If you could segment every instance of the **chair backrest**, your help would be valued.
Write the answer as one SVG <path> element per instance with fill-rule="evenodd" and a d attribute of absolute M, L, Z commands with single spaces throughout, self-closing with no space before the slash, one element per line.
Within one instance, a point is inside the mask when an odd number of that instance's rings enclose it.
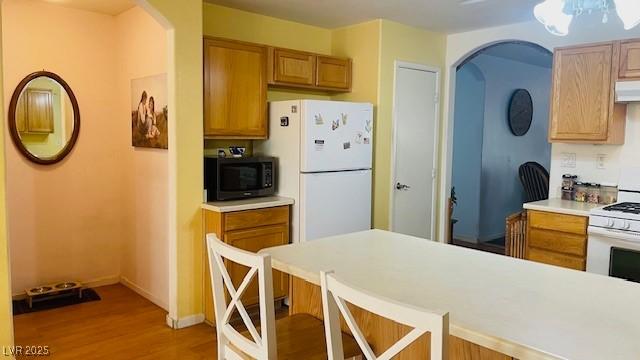
<path fill-rule="evenodd" d="M 449 320 L 447 312 L 429 312 L 415 307 L 379 297 L 363 290 L 356 289 L 337 279 L 332 272 L 321 272 L 321 280 L 324 320 L 328 354 L 328 360 L 344 359 L 340 323 L 340 314 L 341 314 L 367 360 L 390 360 L 401 351 L 427 332 L 431 333 L 430 355 L 432 360 L 448 359 Z M 348 307 L 348 303 L 414 329 L 377 357 L 372 350 L 358 326 Z"/>
<path fill-rule="evenodd" d="M 506 218 L 505 241 L 505 255 L 516 258 L 525 259 L 526 253 L 526 239 L 527 219 L 525 210 L 511 215 Z"/>
<path fill-rule="evenodd" d="M 269 255 L 251 253 L 228 245 L 219 240 L 215 234 L 207 234 L 207 249 L 215 311 L 215 316 L 218 347 L 218 359 L 241 359 L 246 354 L 257 360 L 268 360 L 277 358 L 271 261 Z M 255 276 L 257 279 L 259 288 L 260 332 L 257 331 L 241 300 L 242 295 Z M 225 265 L 226 260 L 248 267 L 249 271 L 236 290 Z M 252 339 L 248 339 L 240 333 L 229 323 L 235 308 L 237 310 Z M 225 287 L 230 299 L 228 303 L 225 293 Z M 238 349 L 244 353 L 238 353 Z"/>
<path fill-rule="evenodd" d="M 519 177 L 526 194 L 526 201 L 529 202 L 548 199 L 549 195 L 549 173 L 543 166 L 536 162 L 528 162 L 523 164 L 519 168 Z"/>

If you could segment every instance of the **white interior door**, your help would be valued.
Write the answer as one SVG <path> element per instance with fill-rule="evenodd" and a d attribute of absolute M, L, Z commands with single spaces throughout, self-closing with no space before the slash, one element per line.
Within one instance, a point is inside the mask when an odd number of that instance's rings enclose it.
<path fill-rule="evenodd" d="M 434 240 L 434 190 L 436 171 L 435 167 L 436 159 L 439 74 L 438 70 L 414 64 L 396 63 L 394 102 L 395 151 L 394 164 L 394 177 L 392 185 L 391 229 L 396 232 Z"/>

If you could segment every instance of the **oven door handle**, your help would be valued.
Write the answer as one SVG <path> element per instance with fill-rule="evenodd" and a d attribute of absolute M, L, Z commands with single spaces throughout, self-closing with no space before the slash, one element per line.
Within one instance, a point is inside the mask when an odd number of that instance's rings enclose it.
<path fill-rule="evenodd" d="M 640 233 L 635 232 L 618 230 L 612 229 L 608 229 L 592 226 L 588 226 L 588 235 L 597 235 L 604 236 L 620 240 L 631 242 L 640 245 Z"/>

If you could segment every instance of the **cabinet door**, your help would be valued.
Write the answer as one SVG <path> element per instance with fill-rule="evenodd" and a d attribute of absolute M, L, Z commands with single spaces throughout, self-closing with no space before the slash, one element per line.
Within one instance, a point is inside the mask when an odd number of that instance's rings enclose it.
<path fill-rule="evenodd" d="M 262 46 L 237 42 L 212 39 L 204 39 L 204 134 L 206 138 L 231 139 L 262 139 L 267 137 L 267 48 Z"/>
<path fill-rule="evenodd" d="M 224 237 L 224 241 L 232 246 L 252 252 L 256 252 L 264 248 L 287 244 L 289 240 L 289 226 L 285 224 L 274 225 L 251 229 L 226 232 Z M 287 275 L 279 271 L 273 270 L 273 280 L 274 298 L 282 298 L 288 294 L 288 287 L 289 281 Z M 239 286 L 244 277 L 248 273 L 248 268 L 237 264 L 228 262 L 227 267 L 230 276 L 236 288 Z M 243 304 L 247 306 L 258 304 L 259 300 L 257 280 L 253 280 L 245 292 L 242 297 Z"/>
<path fill-rule="evenodd" d="M 273 49 L 272 53 L 273 75 L 274 84 L 290 84 L 312 86 L 315 84 L 315 78 L 316 56 L 308 53 L 282 49 Z"/>
<path fill-rule="evenodd" d="M 317 56 L 317 77 L 316 86 L 323 88 L 350 89 L 351 85 L 351 68 L 352 64 L 350 59 L 339 58 L 324 56 Z"/>
<path fill-rule="evenodd" d="M 554 54 L 553 87 L 550 132 L 550 140 L 563 141 L 582 141 L 607 142 L 609 133 L 610 109 L 612 105 L 612 69 L 613 43 L 600 45 L 557 49 Z"/>
<path fill-rule="evenodd" d="M 26 117 L 27 131 L 31 133 L 54 133 L 53 95 L 51 90 L 42 89 L 26 89 Z"/>
<path fill-rule="evenodd" d="M 620 59 L 619 78 L 623 80 L 636 80 L 640 79 L 640 40 L 622 41 L 620 50 L 621 52 Z"/>
<path fill-rule="evenodd" d="M 586 262 L 585 258 L 570 256 L 558 253 L 535 248 L 528 248 L 528 259 L 532 261 L 576 270 L 583 271 L 586 269 Z"/>

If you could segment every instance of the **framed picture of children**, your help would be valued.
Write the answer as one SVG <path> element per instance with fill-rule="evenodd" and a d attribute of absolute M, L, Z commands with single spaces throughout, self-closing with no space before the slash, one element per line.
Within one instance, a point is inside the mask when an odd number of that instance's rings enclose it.
<path fill-rule="evenodd" d="M 131 117 L 132 139 L 132 146 L 137 147 L 168 149 L 168 101 L 167 78 L 166 74 L 162 74 L 153 76 L 131 80 Z"/>

